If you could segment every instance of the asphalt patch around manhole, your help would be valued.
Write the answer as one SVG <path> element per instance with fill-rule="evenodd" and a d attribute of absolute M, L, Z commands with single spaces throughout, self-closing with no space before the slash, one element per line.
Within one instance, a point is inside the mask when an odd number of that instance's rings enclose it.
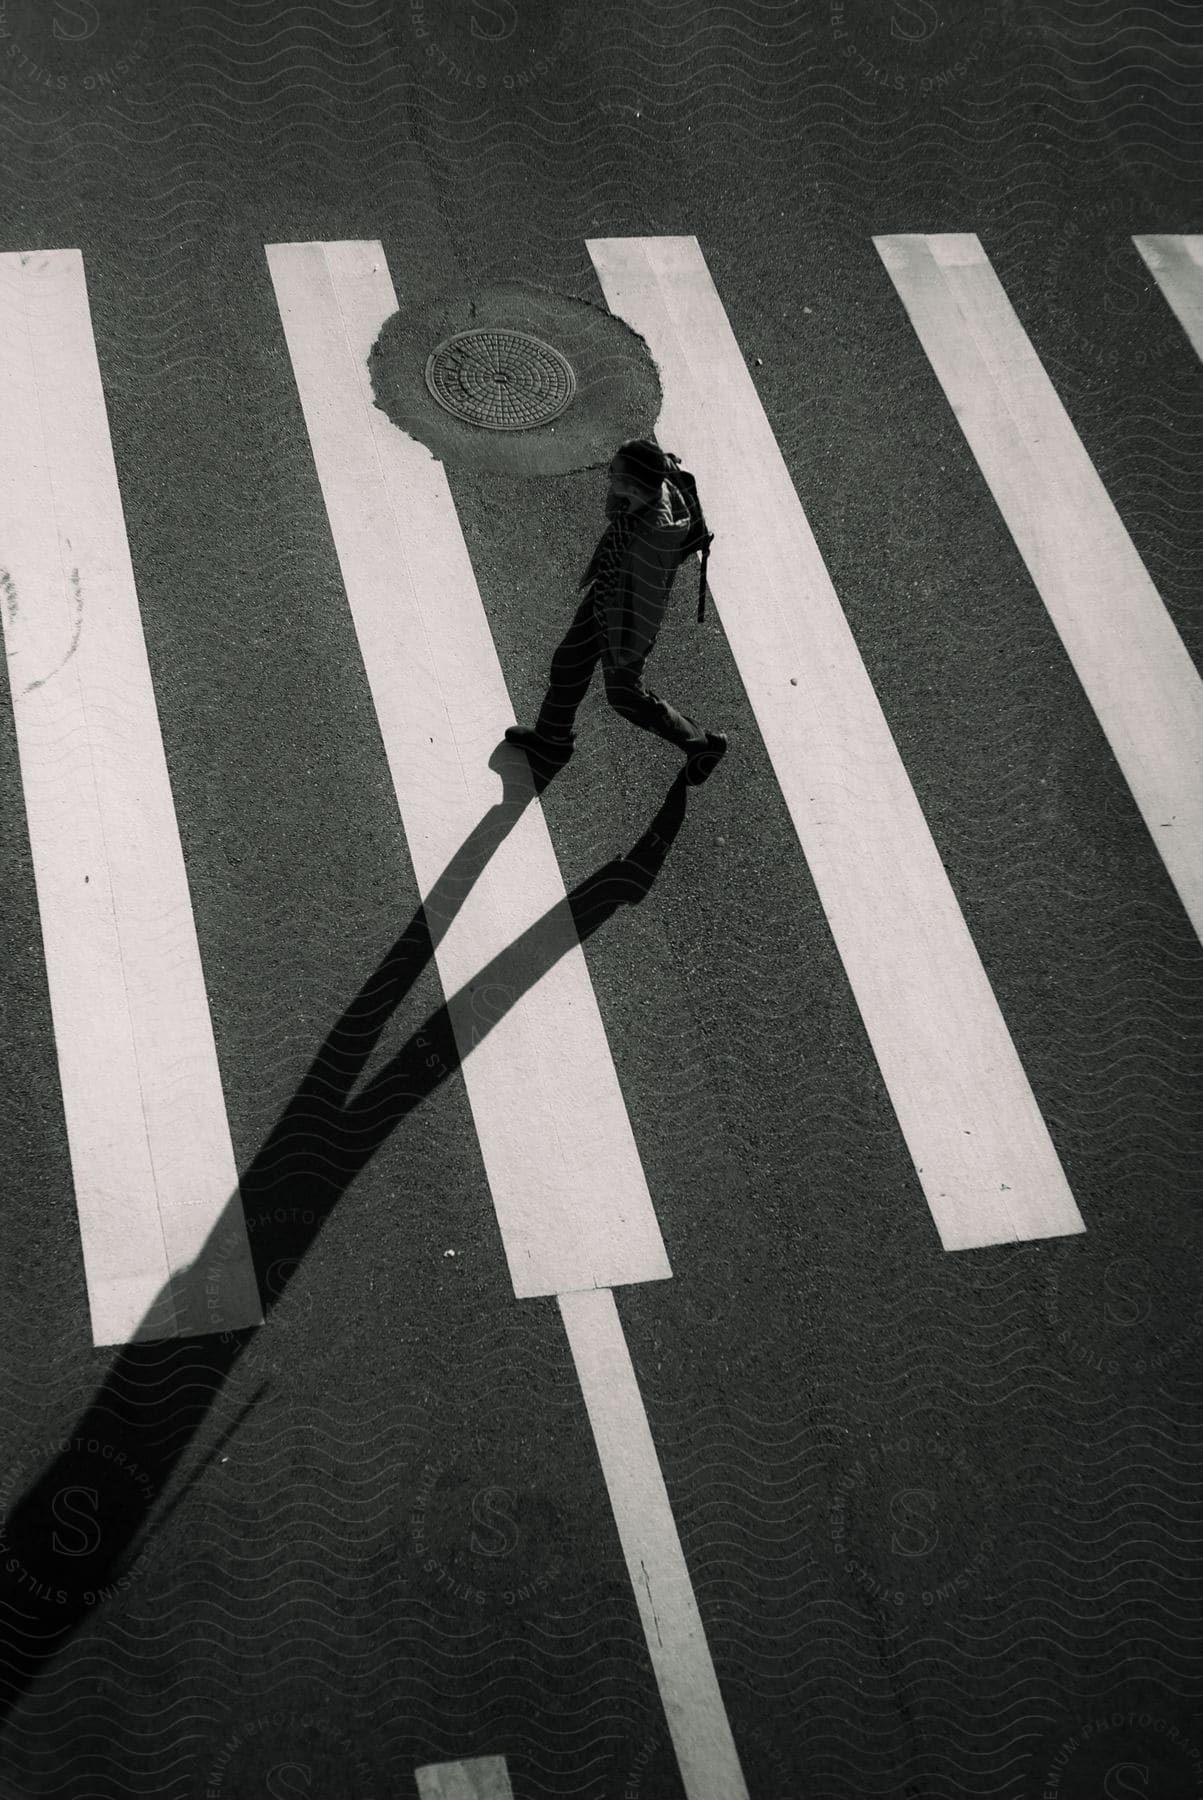
<path fill-rule="evenodd" d="M 375 402 L 396 425 L 449 465 L 530 477 L 561 474 L 606 465 L 621 440 L 652 434 L 661 409 L 661 386 L 656 365 L 644 340 L 602 305 L 516 279 L 493 284 L 471 295 L 442 295 L 405 307 L 386 321 L 368 359 Z M 569 406 L 549 423 L 517 431 L 499 431 L 456 419 L 439 405 L 426 384 L 427 361 L 435 347 L 462 332 L 492 329 L 527 333 L 548 344 L 571 364 L 577 387 Z"/>

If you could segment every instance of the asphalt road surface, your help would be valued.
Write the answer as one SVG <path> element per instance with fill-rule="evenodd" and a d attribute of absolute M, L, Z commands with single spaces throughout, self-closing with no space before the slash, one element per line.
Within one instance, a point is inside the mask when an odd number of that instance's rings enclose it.
<path fill-rule="evenodd" d="M 1203 1675 L 1198 1493 L 1203 1460 L 1203 955 L 1178 864 L 1138 802 L 1142 745 L 1171 707 L 1125 573 L 1088 522 L 1111 507 L 1192 683 L 1203 661 L 1203 360 L 1132 238 L 1203 234 L 1203 29 L 1184 0 L 760 0 L 550 5 L 527 0 L 2 0 L 0 558 L 10 678 L 0 713 L 0 1167 L 4 1168 L 0 1794 L 74 1800 L 242 1800 L 261 1795 L 549 1800 L 1078 1800 L 1203 1796 Z M 148 900 L 137 943 L 192 913 L 237 1192 L 197 1177 L 195 1204 L 244 1222 L 264 1323 L 105 1343 L 79 1213 L 88 1096 L 123 1078 L 101 1026 L 107 977 L 68 923 L 41 845 L 80 859 L 65 821 L 90 802 L 66 725 L 43 729 L 17 651 L 58 592 L 77 594 L 75 639 L 45 693 L 80 707 L 92 636 L 87 567 L 30 586 L 16 571 L 34 542 L 55 544 L 104 447 L 92 393 L 53 379 L 93 347 L 183 866 L 187 905 Z M 590 692 L 572 760 L 544 785 L 493 754 L 502 723 L 531 718 L 598 530 L 613 442 L 656 429 L 660 405 L 711 468 L 712 602 L 698 625 L 693 570 L 681 573 L 648 679 L 731 743 L 715 777 L 684 794 L 676 750 L 633 729 Z M 936 888 L 960 920 L 1083 1228 L 945 1249 L 901 1094 L 929 1065 L 908 1037 L 888 1052 L 862 960 L 900 919 L 931 922 Z M 535 1118 L 557 1060 L 628 1132 L 670 1272 L 517 1295 L 495 1145 L 529 1142 L 531 1192 L 542 1191 Z M 973 233 L 1034 353 L 1005 405 L 952 404 L 879 239 Z M 577 321 L 596 358 L 554 434 L 451 426 L 423 396 L 421 345 L 505 319 L 552 341 Z M 314 275 L 286 326 L 268 245 L 380 245 L 398 312 L 381 341 L 380 472 L 338 409 L 367 360 L 330 361 Z M 464 793 L 507 803 L 492 923 L 529 901 L 544 923 L 475 1037 L 447 989 L 455 930 L 487 854 L 433 908 L 431 870 L 467 839 Z M 693 239 L 733 334 L 740 383 L 687 317 L 704 284 L 683 278 L 657 341 L 650 289 L 608 298 L 591 245 Z M 1044 372 L 1098 484 L 1064 488 L 1035 425 L 1028 486 L 1008 513 L 974 430 L 1006 443 Z M 794 702 L 771 697 L 773 640 L 753 651 L 755 566 L 798 567 L 774 589 L 823 639 Z M 146 1147 L 95 1105 L 112 1295 L 143 1252 L 123 1181 Z M 396 744 L 434 693 L 417 642 L 445 674 L 467 638 L 447 610 L 467 593 L 480 627 L 447 691 L 460 706 L 433 777 Z M 88 703 L 115 782 L 138 787 L 132 677 L 120 671 Z M 424 622 L 404 654 L 365 633 L 385 542 Z M 920 881 L 879 785 L 895 751 L 939 860 Z M 1054 619 L 1057 547 L 1093 564 L 1076 650 Z M 20 311 L 40 268 L 65 307 L 85 277 L 91 334 Z M 392 451 L 428 497 L 371 544 Z M 865 671 L 894 751 L 855 748 L 850 665 Z M 563 1024 L 531 1009 L 568 933 L 576 985 Z M 967 1057 L 963 1077 L 1011 1119 L 1005 1071 Z M 606 1124 L 589 1166 L 608 1205 L 618 1142 Z M 796 824 L 819 753 L 833 811 Z M 1203 776 L 1174 729 L 1168 743 L 1189 809 Z M 530 1046 L 502 1103 L 506 1019 Z M 693 354 L 692 402 L 668 369 Z"/>

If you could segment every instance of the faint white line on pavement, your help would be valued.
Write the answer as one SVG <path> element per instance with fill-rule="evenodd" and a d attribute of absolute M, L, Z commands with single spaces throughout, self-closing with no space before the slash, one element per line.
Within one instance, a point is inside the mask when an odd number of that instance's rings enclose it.
<path fill-rule="evenodd" d="M 427 906 L 443 992 L 454 997 L 559 903 L 553 959 L 543 944 L 538 979 L 518 983 L 510 1004 L 475 1045 L 464 1006 L 450 1008 L 463 1074 L 513 1285 L 518 1297 L 665 1278 L 671 1274 L 595 997 L 540 804 L 528 802 L 481 874 L 450 906 L 429 898 L 455 854 L 502 797 L 499 776 L 487 765 L 513 713 L 443 466 L 374 405 L 367 359 L 381 328 L 398 305 L 382 246 L 371 241 L 269 245 L 267 256 L 339 562 L 419 890 Z M 519 779 L 530 783 L 523 752 L 507 747 Z"/>
<path fill-rule="evenodd" d="M 747 1792 L 635 1374 L 612 1292 L 561 1293 L 559 1303 L 580 1383 L 688 1800 L 747 1800 Z"/>
<path fill-rule="evenodd" d="M 1182 327 L 1197 355 L 1203 360 L 1203 235 L 1140 235 L 1132 240 Z"/>
<path fill-rule="evenodd" d="M 1197 934 L 1203 938 L 1203 684 L 1168 613 L 976 236 L 950 235 L 879 237 L 876 244 L 922 344 L 1064 646 Z"/>
<path fill-rule="evenodd" d="M 715 540 L 709 567 L 714 601 L 945 1251 L 1081 1232 L 1083 1223 L 696 238 L 593 239 L 587 243 L 610 308 L 645 338 L 660 369 L 664 399 L 656 436 L 694 471 Z"/>
<path fill-rule="evenodd" d="M 220 1330 L 261 1323 L 191 903 L 134 582 L 80 251 L 61 250 L 0 255 L 0 561 L 0 604 L 94 1344 L 205 1333 L 211 1327 L 196 1266 L 201 1251 L 221 1220 L 223 1253 Z"/>
<path fill-rule="evenodd" d="M 415 1774 L 420 1800 L 514 1800 L 504 1756 L 491 1756 L 463 1761 L 430 1764 L 416 1769 Z"/>

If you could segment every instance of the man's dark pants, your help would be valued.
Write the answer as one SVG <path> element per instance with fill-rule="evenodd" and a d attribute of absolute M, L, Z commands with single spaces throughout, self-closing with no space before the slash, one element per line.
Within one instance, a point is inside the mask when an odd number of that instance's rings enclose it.
<path fill-rule="evenodd" d="M 603 648 L 602 628 L 591 597 L 586 594 L 552 660 L 548 688 L 534 729 L 544 738 L 561 739 L 571 734 L 576 709 L 584 697 Z M 622 670 L 604 672 L 606 699 L 613 709 L 632 723 L 659 736 L 687 751 L 706 745 L 706 732 L 645 686 L 642 673 L 648 652 Z"/>

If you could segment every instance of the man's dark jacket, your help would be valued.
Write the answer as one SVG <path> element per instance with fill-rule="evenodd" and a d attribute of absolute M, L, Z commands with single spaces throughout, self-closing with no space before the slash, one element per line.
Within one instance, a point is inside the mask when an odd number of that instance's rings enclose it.
<path fill-rule="evenodd" d="M 602 665 L 606 671 L 620 670 L 638 661 L 652 649 L 663 620 L 672 583 L 690 525 L 689 509 L 678 488 L 666 480 L 656 501 L 646 508 L 621 510 L 608 500 L 606 513 L 612 518 L 579 584 L 581 591 L 592 585 L 594 603 L 602 629 Z"/>

